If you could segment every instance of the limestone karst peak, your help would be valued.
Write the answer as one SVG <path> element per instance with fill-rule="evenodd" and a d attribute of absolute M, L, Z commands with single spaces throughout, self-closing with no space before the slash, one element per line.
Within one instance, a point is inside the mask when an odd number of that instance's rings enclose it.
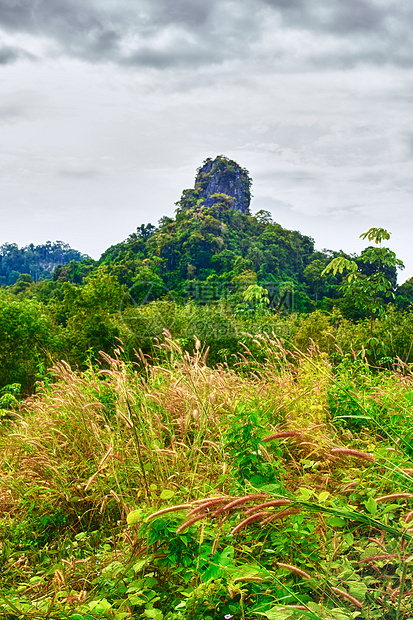
<path fill-rule="evenodd" d="M 185 209 L 204 206 L 209 207 L 224 200 L 229 202 L 232 208 L 245 214 L 249 213 L 251 180 L 248 171 L 241 167 L 234 161 L 224 156 L 220 155 L 213 159 L 207 158 L 197 172 L 194 189 L 184 190 L 179 204 L 181 208 Z"/>

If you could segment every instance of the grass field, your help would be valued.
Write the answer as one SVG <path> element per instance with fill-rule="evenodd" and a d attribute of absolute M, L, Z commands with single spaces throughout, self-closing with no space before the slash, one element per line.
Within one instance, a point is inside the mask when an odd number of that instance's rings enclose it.
<path fill-rule="evenodd" d="M 0 617 L 6 620 L 132 618 L 176 620 L 255 619 L 413 619 L 413 437 L 413 376 L 410 366 L 400 362 L 388 370 L 372 368 L 362 354 L 336 354 L 333 367 L 329 357 L 314 346 L 305 352 L 286 347 L 282 340 L 258 336 L 250 349 L 240 346 L 236 364 L 207 367 L 207 353 L 197 339 L 190 354 L 166 333 L 153 358 L 141 354 L 140 363 L 123 362 L 121 347 L 114 359 L 103 354 L 101 362 L 78 374 L 63 362 L 55 367 L 51 378 L 15 411 L 3 411 L 0 435 Z"/>

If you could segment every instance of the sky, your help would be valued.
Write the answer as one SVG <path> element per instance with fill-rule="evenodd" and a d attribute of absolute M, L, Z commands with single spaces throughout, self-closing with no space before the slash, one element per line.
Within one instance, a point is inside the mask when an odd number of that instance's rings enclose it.
<path fill-rule="evenodd" d="M 358 237 L 371 227 L 384 227 L 393 233 L 389 245 L 406 264 L 398 282 L 413 276 L 413 246 L 411 238 L 413 183 L 413 3 L 409 0 L 0 0 L 0 242 L 23 244 L 61 240 L 96 259 L 108 247 L 125 239 L 142 223 L 156 224 L 163 215 L 173 216 L 183 189 L 193 187 L 196 170 L 208 156 L 225 155 L 247 168 L 253 180 L 251 211 L 268 210 L 276 222 L 314 238 L 316 247 L 357 253 L 367 244 Z"/>

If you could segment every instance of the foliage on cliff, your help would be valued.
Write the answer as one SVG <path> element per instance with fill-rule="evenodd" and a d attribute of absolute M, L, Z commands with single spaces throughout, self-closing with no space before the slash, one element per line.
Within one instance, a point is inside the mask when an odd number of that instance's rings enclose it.
<path fill-rule="evenodd" d="M 251 197 L 251 187 L 252 181 L 247 170 L 241 167 L 234 161 L 223 156 L 219 156 L 214 159 L 207 158 L 203 164 L 197 171 L 194 189 L 188 189 L 183 191 L 180 201 L 177 203 L 181 209 L 190 209 L 196 207 L 205 206 L 210 207 L 226 198 L 232 208 L 245 214 L 249 214 L 249 209 Z"/>

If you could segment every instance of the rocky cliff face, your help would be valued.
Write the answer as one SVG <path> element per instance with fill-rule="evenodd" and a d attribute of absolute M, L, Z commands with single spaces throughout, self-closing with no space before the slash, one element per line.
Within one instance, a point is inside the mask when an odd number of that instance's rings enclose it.
<path fill-rule="evenodd" d="M 219 202 L 230 200 L 231 207 L 245 214 L 249 213 L 249 208 L 251 196 L 250 190 L 251 182 L 248 171 L 242 168 L 235 162 L 223 156 L 218 156 L 213 160 L 208 158 L 198 170 L 195 182 L 195 188 L 190 190 L 184 190 L 179 204 L 181 208 L 185 209 L 200 206 L 205 206 L 210 207 Z"/>

